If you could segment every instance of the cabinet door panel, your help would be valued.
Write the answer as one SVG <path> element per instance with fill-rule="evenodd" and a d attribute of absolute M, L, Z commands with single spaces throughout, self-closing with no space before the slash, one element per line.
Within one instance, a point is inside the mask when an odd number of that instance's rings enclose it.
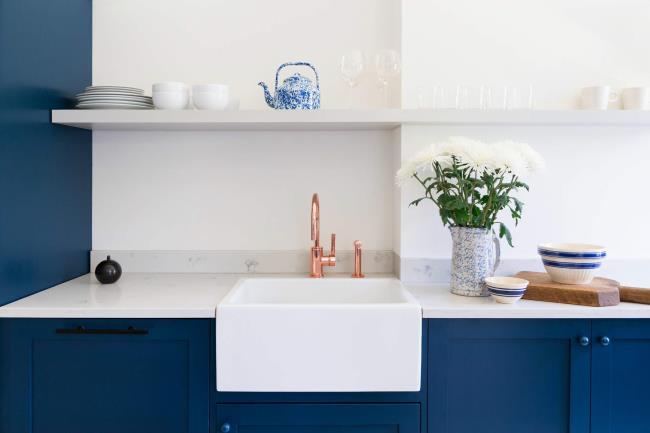
<path fill-rule="evenodd" d="M 650 429 L 650 347 L 650 320 L 599 320 L 593 322 L 592 389 L 592 433 L 647 433 Z M 607 344 L 602 344 L 605 336 L 608 340 Z"/>
<path fill-rule="evenodd" d="M 217 404 L 217 432 L 226 433 L 420 433 L 420 407 L 419 403 L 399 404 L 362 404 L 347 403 L 343 404 Z"/>
<path fill-rule="evenodd" d="M 540 433 L 555 432 L 586 433 L 589 428 L 589 348 L 578 343 L 579 336 L 590 336 L 589 321 L 541 320 L 431 320 L 429 332 L 429 432 L 434 433 L 468 433 L 483 432 L 516 433 Z"/>
<path fill-rule="evenodd" d="M 11 350 L 7 365 L 9 369 L 10 419 L 3 433 L 155 433 L 206 433 L 209 428 L 209 374 L 210 320 L 138 320 L 126 322 L 115 320 L 72 321 L 27 319 L 10 321 L 9 332 Z M 78 326 L 101 334 L 61 333 L 56 330 L 75 331 Z M 131 325 L 147 334 L 120 334 Z"/>

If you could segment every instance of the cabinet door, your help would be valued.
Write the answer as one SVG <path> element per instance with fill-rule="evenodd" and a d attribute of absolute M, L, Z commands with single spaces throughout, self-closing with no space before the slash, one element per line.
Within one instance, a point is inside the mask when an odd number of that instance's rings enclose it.
<path fill-rule="evenodd" d="M 394 404 L 366 404 L 344 403 L 341 404 L 217 404 L 217 433 L 420 433 L 420 403 Z"/>
<path fill-rule="evenodd" d="M 210 353 L 211 320 L 105 320 L 13 319 L 4 324 L 5 346 L 7 350 L 3 364 L 3 389 L 7 415 L 0 425 L 2 433 L 204 433 L 209 432 Z"/>
<path fill-rule="evenodd" d="M 650 429 L 650 320 L 595 320 L 593 324 L 592 371 L 592 433 L 647 433 Z"/>
<path fill-rule="evenodd" d="M 510 433 L 587 433 L 589 429 L 589 383 L 590 349 L 585 339 L 580 343 L 580 337 L 590 337 L 590 322 L 574 320 L 481 320 L 477 319 L 459 320 L 430 320 L 429 337 L 429 409 L 428 420 L 430 433 L 466 433 L 487 432 Z"/>

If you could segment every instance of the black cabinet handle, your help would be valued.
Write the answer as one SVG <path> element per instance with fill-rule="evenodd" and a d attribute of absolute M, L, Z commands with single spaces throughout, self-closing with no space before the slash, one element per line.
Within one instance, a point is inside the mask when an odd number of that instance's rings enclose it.
<path fill-rule="evenodd" d="M 602 346 L 608 346 L 610 343 L 610 338 L 606 336 L 604 336 L 600 338 L 600 342 Z"/>
<path fill-rule="evenodd" d="M 78 326 L 74 328 L 60 328 L 55 330 L 56 334 L 90 335 L 148 335 L 148 330 L 142 329 L 138 329 L 131 326 L 125 329 L 88 329 L 83 326 Z"/>
<path fill-rule="evenodd" d="M 223 433 L 228 433 L 231 431 L 231 427 L 230 423 L 226 422 L 227 423 L 222 424 L 220 428 L 220 431 Z"/>
<path fill-rule="evenodd" d="M 582 346 L 588 346 L 590 342 L 590 339 L 586 336 L 582 336 L 578 338 L 578 343 Z"/>

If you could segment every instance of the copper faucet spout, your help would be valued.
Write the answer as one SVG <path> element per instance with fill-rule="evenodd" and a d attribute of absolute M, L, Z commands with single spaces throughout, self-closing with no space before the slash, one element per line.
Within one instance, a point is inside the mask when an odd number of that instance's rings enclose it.
<path fill-rule="evenodd" d="M 335 266 L 336 262 L 335 252 L 336 248 L 335 243 L 335 234 L 332 234 L 331 239 L 331 250 L 329 254 L 325 256 L 323 249 L 320 245 L 320 225 L 319 198 L 317 193 L 314 193 L 312 197 L 311 214 L 311 239 L 314 243 L 311 249 L 311 267 L 310 276 L 313 278 L 321 278 L 324 276 L 323 271 L 323 266 Z"/>
<path fill-rule="evenodd" d="M 311 212 L 311 240 L 315 242 L 314 246 L 318 247 L 320 243 L 320 222 L 319 201 L 319 197 L 317 193 L 314 193 L 312 197 Z"/>

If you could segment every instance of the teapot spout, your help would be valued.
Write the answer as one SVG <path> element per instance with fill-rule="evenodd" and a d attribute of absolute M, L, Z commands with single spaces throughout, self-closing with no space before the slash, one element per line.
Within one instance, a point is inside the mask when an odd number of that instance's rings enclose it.
<path fill-rule="evenodd" d="M 263 88 L 263 89 L 266 102 L 271 108 L 275 108 L 275 104 L 273 96 L 271 95 L 269 90 L 267 86 L 264 82 L 260 82 L 257 84 Z"/>

